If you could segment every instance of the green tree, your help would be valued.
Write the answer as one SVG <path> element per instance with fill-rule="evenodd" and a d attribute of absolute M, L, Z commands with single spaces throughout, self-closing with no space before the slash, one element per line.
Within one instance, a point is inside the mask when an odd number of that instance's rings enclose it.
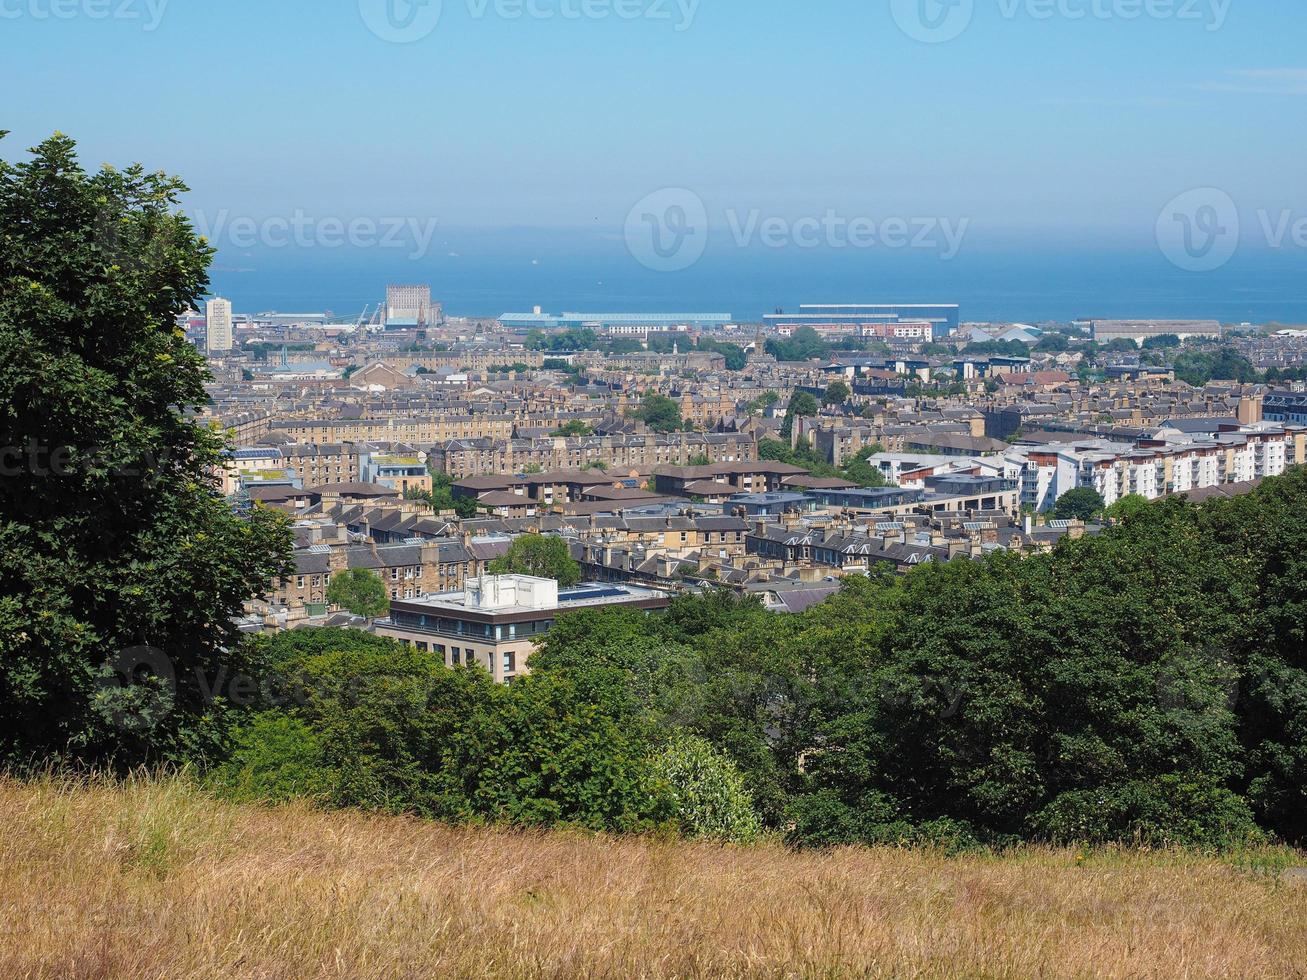
<path fill-rule="evenodd" d="M 193 418 L 208 404 L 206 363 L 177 327 L 177 316 L 203 302 L 212 252 L 176 210 L 181 181 L 137 166 L 89 173 L 80 168 L 72 139 L 58 134 L 37 146 L 23 163 L 0 162 L 0 446 L 8 447 L 0 490 L 0 763 L 38 758 L 130 763 L 208 753 L 224 724 L 225 707 L 209 697 L 205 678 L 242 666 L 242 642 L 233 622 L 248 598 L 264 593 L 272 579 L 289 571 L 290 533 L 282 517 L 257 507 L 247 521 L 236 518 L 217 492 L 212 475 L 221 469 L 227 447 L 223 433 Z"/>
<path fill-rule="evenodd" d="M 689 835 L 746 844 L 756 838 L 761 830 L 761 823 L 738 767 L 729 758 L 700 737 L 682 734 L 669 743 L 652 761 L 652 774 L 671 788 L 672 803 L 682 830 Z"/>
<path fill-rule="evenodd" d="M 638 340 L 634 338 L 624 337 L 620 337 L 612 339 L 608 344 L 607 352 L 611 355 L 620 355 L 636 353 L 641 353 L 645 350 L 643 344 Z"/>
<path fill-rule="evenodd" d="M 653 392 L 645 394 L 639 407 L 632 412 L 632 416 L 642 421 L 655 432 L 668 433 L 681 430 L 682 422 L 679 405 L 671 399 Z"/>
<path fill-rule="evenodd" d="M 332 789 L 324 767 L 323 747 L 312 729 L 301 719 L 274 710 L 257 714 L 234 731 L 229 755 L 214 772 L 209 781 L 213 789 L 238 802 L 285 802 L 296 799 L 322 800 Z"/>
<path fill-rule="evenodd" d="M 553 436 L 572 437 L 584 437 L 592 435 L 594 430 L 590 424 L 583 420 L 579 419 L 572 419 L 551 433 Z"/>
<path fill-rule="evenodd" d="M 330 603 L 358 615 L 371 619 L 385 616 L 389 609 L 389 600 L 384 582 L 377 574 L 368 569 L 356 568 L 342 571 L 333 576 L 327 590 L 327 598 Z"/>
<path fill-rule="evenodd" d="M 792 432 L 794 419 L 801 417 L 809 417 L 819 415 L 820 407 L 815 397 L 809 392 L 801 390 L 795 390 L 788 405 L 784 423 L 782 427 L 782 435 L 787 439 Z"/>
<path fill-rule="evenodd" d="M 527 534 L 516 537 L 512 542 L 506 554 L 490 563 L 487 570 L 492 574 L 520 574 L 555 579 L 562 588 L 573 587 L 581 581 L 581 567 L 571 556 L 566 540 L 560 537 L 535 534 Z"/>
<path fill-rule="evenodd" d="M 789 339 L 775 338 L 766 341 L 765 350 L 779 361 L 805 361 L 826 356 L 829 352 L 829 346 L 812 327 L 802 326 L 795 331 Z"/>
<path fill-rule="evenodd" d="M 851 395 L 851 391 L 847 383 L 841 380 L 834 380 L 827 386 L 823 398 L 823 403 L 827 405 L 841 405 L 845 403 Z"/>
<path fill-rule="evenodd" d="M 700 339 L 697 344 L 697 349 L 701 351 L 721 353 L 725 359 L 725 365 L 728 370 L 735 371 L 743 370 L 747 364 L 748 356 L 746 351 L 738 345 L 733 343 L 717 341 L 705 337 Z"/>
<path fill-rule="evenodd" d="M 1099 491 L 1089 487 L 1079 487 L 1069 491 L 1058 498 L 1052 514 L 1056 519 L 1090 521 L 1105 509 L 1105 503 Z"/>
<path fill-rule="evenodd" d="M 874 488 L 887 486 L 889 482 L 884 476 L 881 470 L 868 462 L 871 456 L 884 452 L 884 448 L 879 444 L 874 444 L 861 450 L 843 466 L 843 473 L 845 478 L 863 487 Z"/>

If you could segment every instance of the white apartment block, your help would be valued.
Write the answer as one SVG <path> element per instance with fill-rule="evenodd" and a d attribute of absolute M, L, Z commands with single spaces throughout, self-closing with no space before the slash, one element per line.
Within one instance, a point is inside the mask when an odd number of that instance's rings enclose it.
<path fill-rule="evenodd" d="M 232 318 L 232 304 L 223 298 L 213 298 L 206 303 L 206 349 L 210 352 L 223 352 L 232 351 L 234 344 Z"/>
<path fill-rule="evenodd" d="M 1014 449 L 1003 458 L 1019 470 L 1022 506 L 1041 512 L 1051 510 L 1062 495 L 1080 486 L 1096 489 L 1108 506 L 1133 493 L 1151 500 L 1167 495 L 1280 475 L 1291 466 L 1307 463 L 1307 440 L 1301 430 L 1259 426 L 1193 436 L 1163 429 L 1156 438 L 1142 440 L 1133 445 L 1092 438 L 1073 443 Z"/>

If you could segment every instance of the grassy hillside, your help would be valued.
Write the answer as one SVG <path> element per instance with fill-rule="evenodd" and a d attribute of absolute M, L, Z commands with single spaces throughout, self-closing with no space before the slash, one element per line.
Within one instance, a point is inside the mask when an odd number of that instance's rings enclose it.
<path fill-rule="evenodd" d="M 1301 976 L 1307 957 L 1307 887 L 1280 874 L 1296 855 L 1271 851 L 1235 860 L 1184 855 L 1032 849 L 999 859 L 864 849 L 801 854 L 766 844 L 734 849 L 693 843 L 447 827 L 408 819 L 228 805 L 178 780 L 136 781 L 120 786 L 0 780 L 0 976 L 129 977 L 614 976 L 827 975 L 998 976 Z"/>

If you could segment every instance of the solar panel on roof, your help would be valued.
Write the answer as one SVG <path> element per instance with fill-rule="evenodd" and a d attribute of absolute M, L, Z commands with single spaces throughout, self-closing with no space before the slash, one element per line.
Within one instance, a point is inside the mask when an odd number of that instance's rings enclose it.
<path fill-rule="evenodd" d="M 592 589 L 582 589 L 560 592 L 559 597 L 560 601 L 583 601 L 620 596 L 626 594 L 624 590 L 619 588 L 596 588 Z"/>

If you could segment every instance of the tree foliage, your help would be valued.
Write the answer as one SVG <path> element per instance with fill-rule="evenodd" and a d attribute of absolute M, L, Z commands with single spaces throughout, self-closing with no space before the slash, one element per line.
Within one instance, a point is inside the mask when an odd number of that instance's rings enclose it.
<path fill-rule="evenodd" d="M 1177 498 L 1129 508 L 1099 534 L 1062 542 L 1052 553 L 1025 557 L 1003 553 L 845 579 L 839 594 L 799 615 L 777 616 L 724 590 L 678 598 L 659 619 L 631 610 L 587 610 L 562 616 L 531 660 L 532 675 L 507 689 L 493 685 L 482 667 L 448 670 L 419 651 L 374 648 L 378 638 L 344 633 L 337 652 L 320 636 L 272 640 L 288 652 L 264 652 L 293 693 L 279 701 L 307 729 L 265 721 L 245 727 L 225 785 L 275 794 L 304 784 L 331 801 L 441 816 L 625 830 L 674 825 L 686 833 L 746 840 L 760 824 L 806 846 L 866 843 L 961 848 L 1029 841 L 1132 843 L 1220 848 L 1279 838 L 1307 839 L 1307 474 L 1297 470 L 1245 496 L 1193 505 Z M 315 783 L 305 760 L 320 751 L 325 777 Z"/>
<path fill-rule="evenodd" d="M 639 419 L 655 432 L 666 433 L 681 430 L 682 420 L 679 405 L 670 398 L 653 392 L 645 394 L 639 406 L 631 412 L 632 417 Z"/>
<path fill-rule="evenodd" d="M 581 578 L 580 566 L 571 556 L 566 540 L 560 537 L 535 534 L 518 535 L 512 542 L 506 554 L 490 563 L 487 570 L 493 574 L 520 574 L 555 579 L 563 589 L 579 584 Z"/>
<path fill-rule="evenodd" d="M 811 326 L 803 326 L 795 330 L 790 338 L 774 338 L 766 341 L 765 350 L 779 361 L 805 361 L 826 356 L 830 351 L 830 347 Z"/>
<path fill-rule="evenodd" d="M 30 160 L 0 163 L 0 446 L 7 447 L 0 489 L 0 760 L 47 758 L 131 762 L 206 751 L 224 711 L 206 695 L 203 679 L 240 662 L 240 637 L 232 622 L 247 598 L 264 593 L 272 579 L 288 570 L 290 534 L 280 516 L 260 509 L 241 521 L 225 506 L 213 479 L 227 448 L 222 434 L 194 421 L 192 413 L 208 403 L 206 363 L 177 327 L 177 316 L 202 302 L 212 251 L 175 210 L 182 182 L 137 166 L 86 173 L 78 163 L 73 141 L 58 134 L 33 149 Z M 130 683 L 140 671 L 155 676 L 154 688 Z"/>
<path fill-rule="evenodd" d="M 389 609 L 389 601 L 385 584 L 379 575 L 365 567 L 340 571 L 331 578 L 326 595 L 329 602 L 357 615 L 371 619 L 385 616 Z"/>
<path fill-rule="evenodd" d="M 689 835 L 742 843 L 754 840 L 761 830 L 761 823 L 738 767 L 726 756 L 701 737 L 680 734 L 653 758 L 651 766 L 654 777 L 670 787 L 673 808 L 682 830 Z"/>
<path fill-rule="evenodd" d="M 823 398 L 823 403 L 827 405 L 842 405 L 848 400 L 851 394 L 851 390 L 846 382 L 837 379 L 829 383 L 825 391 Z"/>
<path fill-rule="evenodd" d="M 701 337 L 697 343 L 697 349 L 701 351 L 720 353 L 725 359 L 725 365 L 728 370 L 735 371 L 743 370 L 747 366 L 748 354 L 744 349 L 738 345 L 730 342 L 716 341 L 707 337 Z"/>
<path fill-rule="evenodd" d="M 1090 487 L 1077 487 L 1059 497 L 1054 507 L 1053 514 L 1056 519 L 1089 521 L 1102 512 L 1105 506 L 1104 499 L 1098 491 Z"/>

